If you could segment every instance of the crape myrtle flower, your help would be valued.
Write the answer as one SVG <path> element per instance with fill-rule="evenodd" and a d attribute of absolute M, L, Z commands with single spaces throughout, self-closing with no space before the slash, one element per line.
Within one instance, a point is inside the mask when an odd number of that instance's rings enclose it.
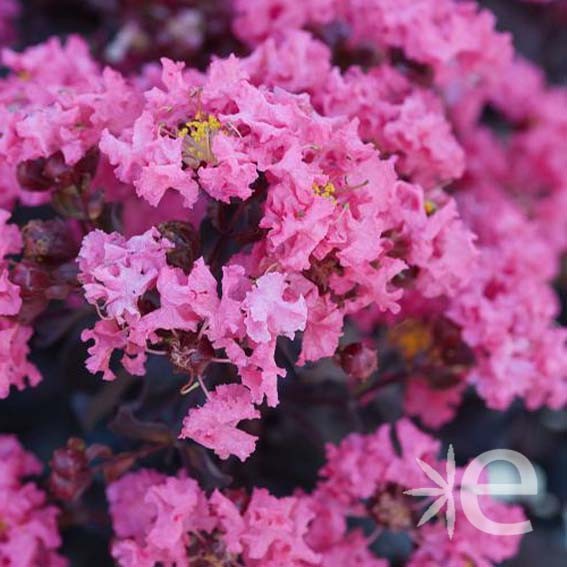
<path fill-rule="evenodd" d="M 42 467 L 9 436 L 0 440 L 0 563 L 11 567 L 62 566 L 57 521 L 88 517 L 86 492 L 104 477 L 113 535 L 110 552 L 119 566 L 282 567 L 388 567 L 373 545 L 381 532 L 404 533 L 410 543 L 408 567 L 494 566 L 516 554 L 519 538 L 500 538 L 474 530 L 457 499 L 454 538 L 450 541 L 440 518 L 418 529 L 421 507 L 405 492 L 423 484 L 417 459 L 440 471 L 440 441 L 418 429 L 407 416 L 434 430 L 454 419 L 465 396 L 474 392 L 491 409 L 503 411 L 520 399 L 527 409 L 563 409 L 567 403 L 567 331 L 557 323 L 560 307 L 553 285 L 567 249 L 567 182 L 563 144 L 567 134 L 566 89 L 548 86 L 541 70 L 514 54 L 509 35 L 496 30 L 494 16 L 469 0 L 232 0 L 214 18 L 204 3 L 132 2 L 116 17 L 115 38 L 98 54 L 118 67 L 103 67 L 81 37 L 53 38 L 19 52 L 4 48 L 0 84 L 0 399 L 42 381 L 33 352 L 51 315 L 67 314 L 85 345 L 85 369 L 107 381 L 134 379 L 140 387 L 120 393 L 121 384 L 106 384 L 118 413 L 110 429 L 140 446 L 119 455 L 72 438 L 54 451 L 45 493 L 26 477 L 39 474 Z M 274 412 L 295 420 L 294 409 L 323 454 L 323 442 L 341 433 L 343 441 L 325 446 L 325 462 L 309 491 L 270 492 L 254 475 L 270 437 Z M 338 422 L 336 430 L 316 431 L 310 421 L 315 403 L 336 405 L 359 429 Z M 368 421 L 385 386 L 390 386 L 403 416 L 393 425 Z M 486 515 L 503 522 L 521 520 L 522 510 L 486 498 Z M 0 1 L 0 44 L 4 45 L 16 11 L 14 2 Z M 153 408 L 151 397 L 155 381 L 166 393 Z M 237 54 L 211 58 L 216 49 L 231 45 Z M 157 422 L 142 421 L 155 410 Z M 167 372 L 183 375 L 175 384 Z M 66 510 L 61 517 L 51 498 Z M 152 376 L 157 365 L 165 376 Z"/>

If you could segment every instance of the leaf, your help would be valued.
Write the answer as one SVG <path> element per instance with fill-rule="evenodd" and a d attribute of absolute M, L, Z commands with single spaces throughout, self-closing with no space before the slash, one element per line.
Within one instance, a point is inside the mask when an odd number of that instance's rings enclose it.
<path fill-rule="evenodd" d="M 135 417 L 131 409 L 127 407 L 121 407 L 118 411 L 115 417 L 109 424 L 109 429 L 118 435 L 134 440 L 163 445 L 173 444 L 175 441 L 175 436 L 166 425 L 156 422 L 144 422 Z"/>

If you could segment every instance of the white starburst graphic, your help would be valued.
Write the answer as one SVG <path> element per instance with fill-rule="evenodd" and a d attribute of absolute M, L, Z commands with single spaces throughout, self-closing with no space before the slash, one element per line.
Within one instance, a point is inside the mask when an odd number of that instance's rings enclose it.
<path fill-rule="evenodd" d="M 446 479 L 429 465 L 425 462 L 417 458 L 418 464 L 427 477 L 435 483 L 438 487 L 419 488 L 406 491 L 403 494 L 419 497 L 436 497 L 435 501 L 426 509 L 417 526 L 420 527 L 438 514 L 446 504 L 446 522 L 449 539 L 453 538 L 455 526 L 455 506 L 454 491 L 456 466 L 453 446 L 449 445 L 446 464 Z"/>

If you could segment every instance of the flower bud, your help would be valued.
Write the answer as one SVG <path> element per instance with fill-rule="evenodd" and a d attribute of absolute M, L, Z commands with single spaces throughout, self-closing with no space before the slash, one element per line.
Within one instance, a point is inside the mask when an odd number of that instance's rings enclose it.
<path fill-rule="evenodd" d="M 53 181 L 44 172 L 46 162 L 45 158 L 38 158 L 21 162 L 17 165 L 16 172 L 17 181 L 23 189 L 30 191 L 39 192 L 48 191 L 53 185 Z"/>
<path fill-rule="evenodd" d="M 471 367 L 474 363 L 474 354 L 469 346 L 463 341 L 461 328 L 447 318 L 440 318 L 436 320 L 433 329 L 433 334 L 435 341 L 441 353 L 442 360 L 447 366 L 454 367 Z"/>
<path fill-rule="evenodd" d="M 73 168 L 66 164 L 64 156 L 60 151 L 47 158 L 44 169 L 44 175 L 58 185 L 64 184 L 64 185 L 72 183 L 72 176 Z"/>
<path fill-rule="evenodd" d="M 190 272 L 195 261 L 199 254 L 200 245 L 199 238 L 197 233 L 191 224 L 180 221 L 170 221 L 159 224 L 158 229 L 164 238 L 165 237 L 175 246 L 167 252 L 167 258 L 168 264 L 181 268 L 186 273 Z"/>
<path fill-rule="evenodd" d="M 40 266 L 30 261 L 25 260 L 16 263 L 10 275 L 10 280 L 20 287 L 20 295 L 24 301 L 31 298 L 43 296 L 46 288 L 51 284 L 51 278 L 48 272 Z"/>
<path fill-rule="evenodd" d="M 62 152 L 57 152 L 49 157 L 45 163 L 43 174 L 55 184 L 60 187 L 64 187 L 70 185 L 80 185 L 86 175 L 91 179 L 95 176 L 99 161 L 100 153 L 98 148 L 94 147 L 89 150 L 86 153 L 79 161 L 72 165 L 67 164 Z"/>
<path fill-rule="evenodd" d="M 24 257 L 31 260 L 53 264 L 60 264 L 72 259 L 78 254 L 78 247 L 66 223 L 60 220 L 50 220 L 46 221 L 38 220 L 34 220 L 27 223 L 22 231 L 24 246 Z"/>
<path fill-rule="evenodd" d="M 210 363 L 215 354 L 213 347 L 207 337 L 199 337 L 194 333 L 185 333 L 180 337 L 171 338 L 169 355 L 173 364 L 182 371 L 187 372 L 192 376 L 201 376 Z"/>
<path fill-rule="evenodd" d="M 104 209 L 104 194 L 100 191 L 94 191 L 85 198 L 82 187 L 78 185 L 72 184 L 60 188 L 53 194 L 52 204 L 55 210 L 61 215 L 67 218 L 71 218 L 81 220 L 94 220 L 100 217 Z"/>
<path fill-rule="evenodd" d="M 15 264 L 10 274 L 10 281 L 20 287 L 20 296 L 23 302 L 22 306 L 18 314 L 18 319 L 27 324 L 46 308 L 50 300 L 64 300 L 77 284 L 76 278 L 78 269 L 76 264 L 73 260 L 60 265 L 47 265 L 32 259 L 24 258 L 23 260 Z"/>
<path fill-rule="evenodd" d="M 98 166 L 100 159 L 100 150 L 95 146 L 88 150 L 84 156 L 74 166 L 75 174 L 83 176 L 88 175 L 91 179 L 95 177 Z"/>
<path fill-rule="evenodd" d="M 337 352 L 336 357 L 338 363 L 348 376 L 357 380 L 363 381 L 368 379 L 378 368 L 378 360 L 376 348 L 368 342 L 364 341 L 350 344 L 342 348 Z"/>
<path fill-rule="evenodd" d="M 68 440 L 66 447 L 58 449 L 54 452 L 52 459 L 50 462 L 51 472 L 49 480 L 49 487 L 54 496 L 62 500 L 69 501 L 76 500 L 90 484 L 92 479 L 92 474 L 89 468 L 89 462 L 86 445 L 82 440 L 76 438 L 72 438 Z"/>

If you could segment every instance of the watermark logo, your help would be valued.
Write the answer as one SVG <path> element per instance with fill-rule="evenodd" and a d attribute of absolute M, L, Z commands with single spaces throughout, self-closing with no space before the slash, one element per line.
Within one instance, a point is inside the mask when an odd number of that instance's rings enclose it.
<path fill-rule="evenodd" d="M 493 450 L 484 453 L 470 462 L 463 472 L 462 478 L 458 491 L 456 487 L 456 469 L 454 449 L 450 444 L 446 462 L 446 478 L 424 461 L 416 459 L 419 466 L 426 476 L 435 483 L 436 487 L 419 488 L 405 491 L 404 494 L 419 497 L 434 497 L 434 502 L 426 509 L 418 524 L 419 528 L 437 515 L 446 506 L 445 516 L 448 534 L 451 540 L 454 536 L 456 517 L 455 496 L 459 494 L 462 511 L 472 525 L 485 533 L 500 536 L 520 535 L 531 532 L 533 528 L 530 521 L 507 523 L 493 521 L 485 515 L 481 508 L 478 497 L 482 495 L 503 496 L 535 496 L 538 491 L 537 475 L 534 467 L 525 456 L 515 451 L 504 449 Z M 519 474 L 519 483 L 479 483 L 483 471 L 492 463 L 497 461 L 503 461 L 513 466 Z"/>

